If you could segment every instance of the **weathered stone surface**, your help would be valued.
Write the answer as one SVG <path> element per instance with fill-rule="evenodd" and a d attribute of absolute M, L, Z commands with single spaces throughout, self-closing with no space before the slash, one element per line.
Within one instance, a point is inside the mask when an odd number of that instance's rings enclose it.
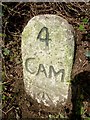
<path fill-rule="evenodd" d="M 72 67 L 73 62 L 74 48 L 74 40 L 73 29 L 71 25 L 64 19 L 58 16 L 54 15 L 40 15 L 32 18 L 28 23 L 24 29 L 23 33 L 22 34 L 22 47 L 21 45 L 22 50 L 23 70 L 24 82 L 25 88 L 27 93 L 32 96 L 32 98 L 36 99 L 39 103 L 43 103 L 48 106 L 52 106 L 54 105 L 56 106 L 60 101 L 63 105 L 66 102 L 68 95 L 69 84 Z"/>

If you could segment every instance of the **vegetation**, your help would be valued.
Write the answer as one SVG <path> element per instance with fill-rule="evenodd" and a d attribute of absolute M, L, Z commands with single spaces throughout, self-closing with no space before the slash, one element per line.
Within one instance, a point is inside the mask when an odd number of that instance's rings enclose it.
<path fill-rule="evenodd" d="M 39 3 L 33 3 L 14 2 L 16 3 L 11 2 L 7 2 L 5 3 L 1 3 L 2 7 L 2 14 L 0 11 L 0 15 L 2 18 L 2 33 L 0 33 L 0 37 L 2 37 L 2 42 L 1 40 L 2 48 L 2 77 L 3 81 L 0 87 L 1 90 L 3 87 L 2 95 L 3 93 L 2 100 L 3 101 L 2 108 L 3 118 L 9 119 L 14 118 L 18 120 L 22 118 L 49 118 L 50 120 L 54 118 L 71 118 L 71 120 L 85 118 L 85 120 L 90 120 L 90 61 L 89 63 L 90 57 L 90 2 L 88 3 L 60 3 L 55 2 L 43 3 L 45 2 Z M 71 92 L 72 90 L 71 101 L 72 102 L 68 102 L 65 106 L 60 106 L 56 109 L 52 109 L 39 104 L 35 101 L 33 101 L 29 95 L 28 97 L 24 90 L 23 82 L 23 78 L 21 52 L 21 34 L 23 30 L 23 29 L 29 20 L 33 17 L 40 14 L 53 14 L 58 15 L 64 18 L 74 27 L 75 33 L 75 44 L 76 42 L 75 51 L 75 55 L 73 68 L 72 73 L 72 80 L 73 82 L 71 83 L 72 87 Z"/>

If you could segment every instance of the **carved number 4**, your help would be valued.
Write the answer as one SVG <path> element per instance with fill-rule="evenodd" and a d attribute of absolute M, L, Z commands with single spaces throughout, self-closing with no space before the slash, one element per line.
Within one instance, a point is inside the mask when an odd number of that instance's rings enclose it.
<path fill-rule="evenodd" d="M 45 42 L 46 46 L 49 46 L 49 40 L 52 40 L 50 39 L 49 39 L 49 35 L 48 28 L 47 27 L 43 27 L 40 31 L 37 37 L 37 39 L 40 39 L 40 41 Z M 41 38 L 42 32 L 43 32 L 46 31 L 46 38 Z"/>

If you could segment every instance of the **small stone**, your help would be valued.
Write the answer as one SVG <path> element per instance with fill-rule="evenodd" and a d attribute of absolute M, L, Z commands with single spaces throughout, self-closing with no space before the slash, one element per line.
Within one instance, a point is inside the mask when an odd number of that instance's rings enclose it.
<path fill-rule="evenodd" d="M 46 14 L 47 15 L 39 15 L 32 18 L 25 27 L 22 34 L 22 44 L 21 46 L 22 50 L 23 70 L 24 81 L 25 89 L 28 95 L 29 95 L 39 103 L 44 103 L 44 105 L 49 106 L 55 106 L 59 103 L 62 103 L 62 105 L 66 103 L 68 97 L 68 93 L 71 77 L 70 79 L 72 69 L 74 52 L 74 36 L 73 32 L 74 32 L 72 27 L 66 20 L 59 16 L 54 15 L 50 15 Z"/>

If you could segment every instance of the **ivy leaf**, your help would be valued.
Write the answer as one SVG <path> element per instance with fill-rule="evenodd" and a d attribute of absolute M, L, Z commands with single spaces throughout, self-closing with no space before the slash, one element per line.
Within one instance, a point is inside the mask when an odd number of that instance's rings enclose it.
<path fill-rule="evenodd" d="M 5 37 L 6 35 L 2 33 L 0 33 L 0 37 Z"/>
<path fill-rule="evenodd" d="M 85 114 L 84 113 L 84 109 L 82 105 L 81 110 L 81 115 Z"/>
<path fill-rule="evenodd" d="M 6 48 L 3 49 L 3 54 L 5 55 L 9 55 L 10 54 L 10 50 L 9 50 Z"/>
<path fill-rule="evenodd" d="M 84 31 L 84 26 L 83 25 L 79 25 L 79 29 L 80 31 Z"/>
<path fill-rule="evenodd" d="M 84 24 L 87 24 L 89 20 L 90 19 L 85 18 L 82 20 Z"/>
<path fill-rule="evenodd" d="M 5 100 L 6 98 L 6 96 L 4 94 L 2 97 L 2 100 Z"/>
<path fill-rule="evenodd" d="M 64 118 L 63 114 L 60 114 L 60 118 Z"/>

